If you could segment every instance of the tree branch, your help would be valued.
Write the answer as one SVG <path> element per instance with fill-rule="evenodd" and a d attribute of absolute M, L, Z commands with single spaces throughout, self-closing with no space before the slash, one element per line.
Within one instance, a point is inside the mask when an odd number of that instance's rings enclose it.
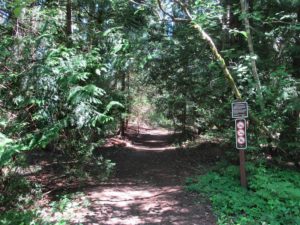
<path fill-rule="evenodd" d="M 174 17 L 173 15 L 169 13 L 164 9 L 162 5 L 161 0 L 157 0 L 159 8 L 163 13 L 164 14 L 168 16 L 172 21 L 177 22 L 190 22 L 191 20 L 192 19 L 178 18 Z"/>
<path fill-rule="evenodd" d="M 188 9 L 186 4 L 183 3 L 179 0 L 173 0 L 182 8 L 186 15 L 190 20 L 190 22 L 193 28 L 198 31 L 202 38 L 202 39 L 206 41 L 210 48 L 214 56 L 218 61 L 221 68 L 225 77 L 229 84 L 237 100 L 242 100 L 242 96 L 231 73 L 228 68 L 224 59 L 219 52 L 214 42 L 210 36 L 204 30 L 201 25 L 194 22 L 193 23 L 192 17 Z M 274 136 L 266 126 L 253 115 L 250 115 L 251 119 L 257 124 L 266 135 L 270 137 L 274 140 Z"/>
<path fill-rule="evenodd" d="M 166 12 L 162 6 L 161 0 L 157 0 L 158 4 L 159 7 L 162 12 L 173 20 L 174 18 L 174 16 L 167 12 L 167 10 Z"/>
<path fill-rule="evenodd" d="M 182 8 L 189 19 L 191 21 L 192 21 L 192 17 L 187 7 L 187 5 L 178 0 L 175 0 L 173 1 L 180 5 L 181 9 Z"/>

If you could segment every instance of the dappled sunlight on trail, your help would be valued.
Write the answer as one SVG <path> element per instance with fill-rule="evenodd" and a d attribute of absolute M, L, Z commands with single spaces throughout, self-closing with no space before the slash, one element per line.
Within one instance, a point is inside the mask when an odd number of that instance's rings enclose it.
<path fill-rule="evenodd" d="M 191 207 L 192 204 L 188 202 L 189 196 L 184 194 L 180 186 L 171 186 L 157 187 L 152 184 L 138 184 L 126 185 L 112 187 L 94 188 L 89 190 L 90 195 L 89 196 L 92 200 L 92 206 L 87 213 L 86 218 L 86 224 L 97 224 L 97 221 L 102 221 L 103 224 L 126 224 L 130 225 L 139 224 L 212 224 L 209 207 L 198 206 L 194 208 Z"/>
<path fill-rule="evenodd" d="M 132 225 L 153 224 L 169 224 L 186 225 L 201 224 L 206 225 L 215 224 L 215 219 L 211 212 L 210 204 L 191 193 L 185 192 L 183 188 L 184 180 L 192 173 L 180 165 L 185 163 L 182 159 L 180 150 L 172 146 L 176 134 L 164 129 L 140 129 L 138 133 L 133 129 L 129 130 L 127 137 L 124 141 L 126 144 L 114 150 L 108 147 L 101 150 L 102 154 L 106 154 L 110 158 L 117 163 L 116 173 L 114 177 L 105 183 L 85 189 L 85 192 L 91 203 L 89 208 L 81 210 L 74 218 L 74 223 L 79 222 L 86 224 Z"/>

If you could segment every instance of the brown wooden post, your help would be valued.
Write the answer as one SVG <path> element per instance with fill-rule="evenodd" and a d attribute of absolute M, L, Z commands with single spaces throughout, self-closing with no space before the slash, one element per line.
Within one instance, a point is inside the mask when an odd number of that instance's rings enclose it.
<path fill-rule="evenodd" d="M 241 186 L 245 188 L 247 188 L 246 170 L 245 169 L 245 150 L 241 150 L 243 149 L 239 150 L 240 166 L 240 178 Z"/>

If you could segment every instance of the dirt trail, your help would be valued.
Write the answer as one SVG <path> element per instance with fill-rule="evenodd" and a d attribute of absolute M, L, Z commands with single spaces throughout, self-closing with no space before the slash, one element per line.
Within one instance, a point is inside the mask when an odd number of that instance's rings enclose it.
<path fill-rule="evenodd" d="M 138 135 L 132 133 L 128 135 L 128 139 L 127 146 L 120 149 L 116 152 L 108 150 L 104 150 L 117 165 L 116 176 L 101 186 L 92 187 L 85 190 L 85 192 L 89 197 L 91 204 L 88 209 L 79 212 L 82 224 L 134 225 L 147 225 L 163 224 L 186 225 L 201 224 L 206 225 L 215 224 L 215 219 L 211 212 L 210 205 L 195 195 L 184 191 L 183 186 L 185 178 L 192 173 L 184 167 L 185 161 L 181 159 L 180 152 L 170 145 L 174 135 L 166 130 L 160 129 L 142 129 Z"/>

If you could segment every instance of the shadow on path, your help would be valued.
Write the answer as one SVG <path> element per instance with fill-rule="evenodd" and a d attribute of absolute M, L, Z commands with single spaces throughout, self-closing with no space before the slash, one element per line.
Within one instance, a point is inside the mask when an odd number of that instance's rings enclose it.
<path fill-rule="evenodd" d="M 187 168 L 187 154 L 182 150 L 174 148 L 171 144 L 174 139 L 174 134 L 166 130 L 160 129 L 143 129 L 137 134 L 133 132 L 128 133 L 128 137 L 126 147 L 118 148 L 106 148 L 100 149 L 101 153 L 105 155 L 117 163 L 116 173 L 114 178 L 99 186 L 87 188 L 85 192 L 89 197 L 91 203 L 90 207 L 79 212 L 74 218 L 74 223 L 91 224 L 127 225 L 162 224 L 189 225 L 198 224 L 208 225 L 215 224 L 215 219 L 211 212 L 210 204 L 192 193 L 188 193 L 183 190 L 184 180 L 193 172 Z"/>

